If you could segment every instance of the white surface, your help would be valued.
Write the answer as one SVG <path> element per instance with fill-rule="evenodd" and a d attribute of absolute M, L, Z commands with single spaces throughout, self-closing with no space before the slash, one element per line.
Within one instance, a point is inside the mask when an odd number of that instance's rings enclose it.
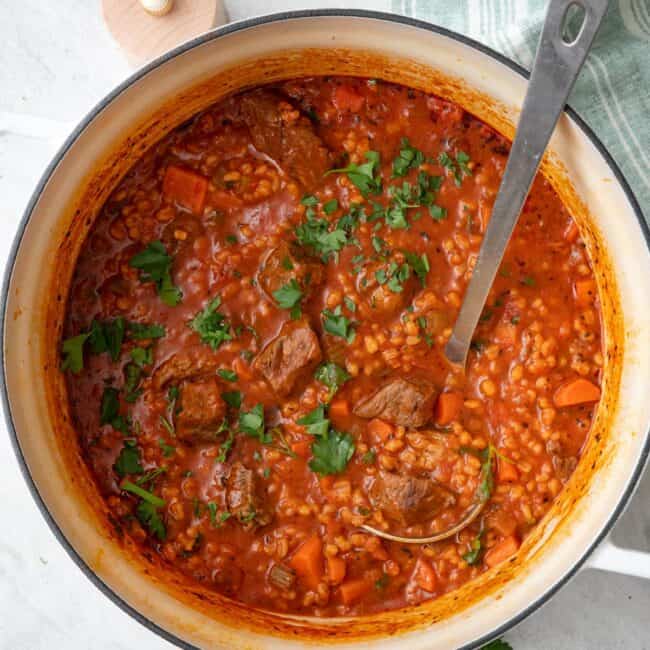
<path fill-rule="evenodd" d="M 124 614 L 93 587 L 61 549 L 41 517 L 24 484 L 2 425 L 0 440 L 0 457 L 3 461 L 0 488 L 0 649 L 14 650 L 95 648 L 99 649 L 164 648 L 171 647 Z M 22 113 L 65 121 L 75 121 L 129 72 L 126 61 L 113 44 L 101 23 L 98 2 L 61 0 L 57 3 L 35 0 L 0 0 L 0 112 Z M 600 572 L 583 572 L 544 608 L 506 636 L 516 650 L 604 649 L 650 650 L 647 615 L 650 604 L 650 583 Z M 18 219 L 41 172 L 56 148 L 56 143 L 0 133 L 0 259 L 5 259 Z M 632 506 L 616 530 L 615 539 L 619 543 L 650 551 L 650 513 L 645 505 L 650 497 L 650 480 L 647 476 Z M 309 6 L 370 6 L 386 10 L 388 0 L 373 2 L 290 2 L 286 0 L 233 0 L 227 4 L 233 19 L 254 15 L 256 7 L 263 6 L 265 12 Z"/>

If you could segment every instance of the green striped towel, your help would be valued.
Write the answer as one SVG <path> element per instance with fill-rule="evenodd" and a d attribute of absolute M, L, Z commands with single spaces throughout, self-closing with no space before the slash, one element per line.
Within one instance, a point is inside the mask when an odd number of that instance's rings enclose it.
<path fill-rule="evenodd" d="M 611 0 L 609 10 L 570 98 L 569 103 L 596 133 L 619 165 L 634 192 L 646 218 L 650 222 L 650 0 Z M 392 0 L 392 11 L 428 21 L 468 36 L 494 49 L 528 69 L 531 67 L 548 2 L 543 0 Z"/>

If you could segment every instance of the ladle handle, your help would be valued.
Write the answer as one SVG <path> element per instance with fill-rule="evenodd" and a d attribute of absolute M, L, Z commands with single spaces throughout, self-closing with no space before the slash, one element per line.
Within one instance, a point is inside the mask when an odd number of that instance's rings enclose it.
<path fill-rule="evenodd" d="M 607 9 L 609 0 L 551 0 L 538 47 L 516 133 L 500 187 L 469 284 L 454 329 L 445 350 L 448 361 L 464 366 L 472 337 L 507 245 L 548 143 Z M 565 40 L 567 13 L 572 6 L 584 9 L 584 18 L 576 38 L 570 41 Z"/>

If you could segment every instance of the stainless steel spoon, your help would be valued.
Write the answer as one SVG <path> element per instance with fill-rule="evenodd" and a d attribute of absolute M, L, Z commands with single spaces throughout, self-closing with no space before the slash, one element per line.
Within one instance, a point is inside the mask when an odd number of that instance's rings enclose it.
<path fill-rule="evenodd" d="M 537 51 L 516 133 L 501 184 L 464 299 L 451 336 L 445 348 L 445 355 L 451 363 L 464 367 L 473 335 L 508 243 L 548 143 L 608 7 L 609 0 L 551 0 Z M 574 40 L 567 42 L 563 36 L 567 12 L 573 5 L 585 11 L 582 24 Z"/>
<path fill-rule="evenodd" d="M 551 0 L 540 39 L 516 133 L 500 187 L 469 284 L 453 331 L 445 349 L 445 354 L 451 363 L 464 368 L 472 338 L 507 245 L 549 141 L 607 10 L 610 0 Z M 478 517 L 487 502 L 478 489 L 472 504 L 451 528 L 428 537 L 407 537 L 395 535 L 367 525 L 361 527 L 366 531 L 389 540 L 413 544 L 432 543 L 452 537 Z M 566 36 L 567 15 L 571 7 L 584 10 L 583 20 L 576 37 L 570 40 Z"/>

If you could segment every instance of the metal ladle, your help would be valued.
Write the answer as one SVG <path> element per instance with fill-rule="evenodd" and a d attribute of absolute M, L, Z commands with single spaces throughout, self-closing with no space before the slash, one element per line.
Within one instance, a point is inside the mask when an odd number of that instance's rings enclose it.
<path fill-rule="evenodd" d="M 445 354 L 449 362 L 464 369 L 473 335 L 508 243 L 549 141 L 607 10 L 610 0 L 551 0 L 545 20 L 515 136 L 499 190 L 464 299 L 450 338 L 445 348 Z M 487 499 L 480 499 L 477 491 L 474 503 L 453 527 L 429 537 L 405 537 L 391 534 L 367 525 L 361 526 L 366 531 L 389 540 L 414 544 L 438 542 L 451 537 L 471 523 L 482 511 Z M 566 31 L 569 11 L 573 7 L 583 10 L 584 14 L 577 36 L 568 39 Z"/>

